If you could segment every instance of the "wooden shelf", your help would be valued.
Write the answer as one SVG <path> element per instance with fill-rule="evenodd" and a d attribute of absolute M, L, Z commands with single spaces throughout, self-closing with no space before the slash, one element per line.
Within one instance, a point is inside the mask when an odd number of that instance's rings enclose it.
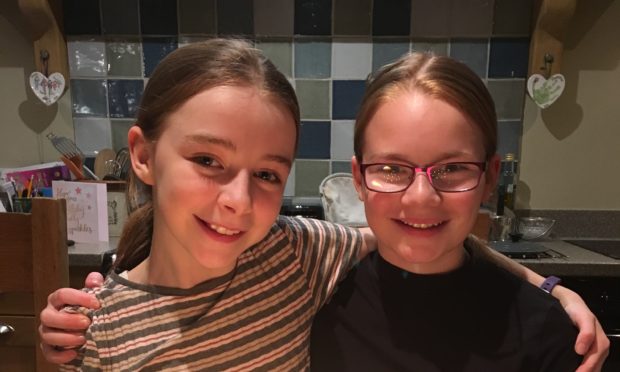
<path fill-rule="evenodd" d="M 576 7 L 576 0 L 536 0 L 534 4 L 534 25 L 530 45 L 530 50 L 529 71 L 528 76 L 537 73 L 547 76 L 560 73 L 564 43 L 565 34 Z M 552 63 L 545 65 L 545 59 L 546 54 L 552 57 Z"/>

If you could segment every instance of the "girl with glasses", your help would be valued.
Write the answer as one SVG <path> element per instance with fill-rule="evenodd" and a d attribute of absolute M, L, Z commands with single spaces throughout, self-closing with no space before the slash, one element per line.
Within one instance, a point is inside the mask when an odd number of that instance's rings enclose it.
<path fill-rule="evenodd" d="M 495 188 L 500 164 L 497 148 L 497 119 L 492 99 L 482 80 L 465 65 L 450 58 L 414 52 L 381 69 L 370 78 L 355 125 L 352 167 L 356 189 L 365 206 L 366 219 L 378 242 L 378 250 L 368 255 L 342 282 L 334 296 L 315 319 L 311 341 L 312 369 L 323 371 L 575 371 L 583 361 L 573 348 L 578 332 L 558 302 L 541 289 L 478 257 L 475 252 L 482 242 L 470 235 L 481 204 L 488 199 Z"/>

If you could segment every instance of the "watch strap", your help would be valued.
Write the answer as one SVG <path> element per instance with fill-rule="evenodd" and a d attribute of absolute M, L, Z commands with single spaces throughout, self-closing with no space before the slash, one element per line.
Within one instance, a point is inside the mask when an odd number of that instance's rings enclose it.
<path fill-rule="evenodd" d="M 561 279 L 555 276 L 548 276 L 541 285 L 540 288 L 544 291 L 550 294 L 555 286 L 561 282 Z"/>

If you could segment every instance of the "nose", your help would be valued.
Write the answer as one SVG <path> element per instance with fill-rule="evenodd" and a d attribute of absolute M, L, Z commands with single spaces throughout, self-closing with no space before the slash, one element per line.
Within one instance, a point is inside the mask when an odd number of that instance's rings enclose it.
<path fill-rule="evenodd" d="M 432 185 L 425 172 L 416 172 L 414 176 L 414 181 L 404 192 L 402 199 L 403 204 L 419 204 L 423 203 L 433 205 L 435 205 L 439 203 L 441 199 L 439 194 Z"/>
<path fill-rule="evenodd" d="M 222 207 L 231 212 L 238 215 L 249 213 L 252 208 L 251 183 L 251 176 L 246 172 L 240 171 L 228 180 L 225 184 L 221 185 L 218 202 Z"/>

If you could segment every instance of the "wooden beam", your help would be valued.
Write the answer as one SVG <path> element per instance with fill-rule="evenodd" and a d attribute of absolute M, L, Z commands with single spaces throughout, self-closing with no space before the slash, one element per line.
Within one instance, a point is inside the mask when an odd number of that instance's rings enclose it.
<path fill-rule="evenodd" d="M 47 51 L 49 56 L 47 63 L 47 74 L 57 72 L 61 73 L 67 82 L 69 79 L 69 69 L 66 43 L 62 29 L 62 23 L 60 19 L 60 13 L 53 11 L 59 9 L 59 0 L 18 0 L 19 7 L 30 28 L 34 46 L 34 58 L 35 66 L 37 71 L 44 72 L 44 64 L 41 58 L 41 51 Z"/>
<path fill-rule="evenodd" d="M 537 73 L 547 76 L 560 73 L 564 43 L 565 34 L 576 7 L 576 0 L 536 0 L 534 6 L 534 25 L 530 45 L 530 50 L 529 71 L 528 76 Z M 545 56 L 551 56 L 553 62 L 545 64 Z"/>

